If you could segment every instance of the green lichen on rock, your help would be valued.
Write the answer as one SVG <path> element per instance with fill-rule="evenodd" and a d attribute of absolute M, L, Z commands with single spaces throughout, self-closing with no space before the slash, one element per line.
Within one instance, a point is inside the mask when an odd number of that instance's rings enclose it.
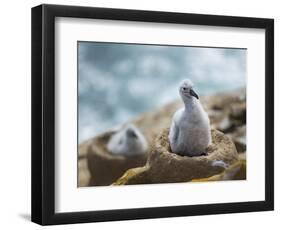
<path fill-rule="evenodd" d="M 128 180 L 132 184 L 149 183 L 149 178 L 148 174 L 149 170 L 148 171 L 148 166 L 142 166 L 144 167 L 140 167 L 127 170 L 123 176 L 116 181 L 113 185 L 120 185 L 127 184 Z"/>
<path fill-rule="evenodd" d="M 246 178 L 246 161 L 244 160 L 240 160 L 233 164 L 221 173 L 207 178 L 203 178 L 197 179 L 192 180 L 192 182 L 205 182 L 214 181 L 233 180 L 245 180 Z"/>

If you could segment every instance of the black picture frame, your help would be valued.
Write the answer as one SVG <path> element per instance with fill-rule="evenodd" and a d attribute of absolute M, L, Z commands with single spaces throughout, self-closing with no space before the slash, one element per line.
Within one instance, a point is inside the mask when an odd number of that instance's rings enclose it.
<path fill-rule="evenodd" d="M 274 210 L 274 205 L 274 19 L 239 17 L 193 14 L 162 12 L 101 8 L 54 5 L 40 5 L 32 8 L 32 203 L 31 207 L 32 221 L 42 225 L 63 224 L 121 220 L 170 217 L 230 213 Z M 202 25 L 265 29 L 265 88 L 266 92 L 265 105 L 266 128 L 265 167 L 265 200 L 262 201 L 181 206 L 113 210 L 64 213 L 55 213 L 55 107 L 55 49 L 54 45 L 55 29 L 55 17 L 62 17 L 119 20 L 145 22 Z"/>

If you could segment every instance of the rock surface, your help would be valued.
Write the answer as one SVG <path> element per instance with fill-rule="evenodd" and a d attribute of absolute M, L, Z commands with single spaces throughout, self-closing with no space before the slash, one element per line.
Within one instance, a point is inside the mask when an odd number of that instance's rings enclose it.
<path fill-rule="evenodd" d="M 88 186 L 90 181 L 91 176 L 89 171 L 88 168 L 88 162 L 87 158 L 83 157 L 80 157 L 79 161 L 78 162 L 79 178 L 78 185 L 79 187 Z"/>
<path fill-rule="evenodd" d="M 232 92 L 226 93 L 222 93 L 205 97 L 203 99 L 203 104 L 208 113 L 211 123 L 212 127 L 221 131 L 227 134 L 234 142 L 236 147 L 239 154 L 246 151 L 246 89 L 241 89 Z"/>
<path fill-rule="evenodd" d="M 216 130 L 212 130 L 212 137 L 213 143 L 207 150 L 207 156 L 192 157 L 184 156 L 180 156 L 171 152 L 168 137 L 169 129 L 164 129 L 156 139 L 148 156 L 148 160 L 145 166 L 129 170 L 113 184 L 117 185 L 140 184 L 163 183 L 186 182 L 196 178 L 205 178 L 220 173 L 225 170 L 225 165 L 230 165 L 238 161 L 238 154 L 234 145 L 230 138 Z"/>
<path fill-rule="evenodd" d="M 245 180 L 246 178 L 246 161 L 244 160 L 240 160 L 233 164 L 224 171 L 222 173 L 206 178 L 197 179 L 193 179 L 192 182 L 203 182 L 214 181 L 233 180 Z"/>

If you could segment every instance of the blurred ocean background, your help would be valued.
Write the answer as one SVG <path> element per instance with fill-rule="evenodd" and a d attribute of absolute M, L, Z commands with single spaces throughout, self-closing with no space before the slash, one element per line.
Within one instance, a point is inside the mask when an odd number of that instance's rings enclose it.
<path fill-rule="evenodd" d="M 111 128 L 127 121 L 144 112 L 152 110 L 172 101 L 179 99 L 178 90 L 178 85 L 181 80 L 188 78 L 192 80 L 195 86 L 194 89 L 199 95 L 205 95 L 232 90 L 246 86 L 246 55 L 247 51 L 243 49 L 188 47 L 124 44 L 114 43 L 78 42 L 78 108 L 79 112 L 78 129 L 79 143 L 84 141 Z"/>

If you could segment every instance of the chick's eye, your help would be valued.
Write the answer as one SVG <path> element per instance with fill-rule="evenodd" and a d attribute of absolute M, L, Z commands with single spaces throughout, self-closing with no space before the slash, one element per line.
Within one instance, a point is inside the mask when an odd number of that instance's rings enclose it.
<path fill-rule="evenodd" d="M 185 90 L 188 88 L 184 87 L 181 89 Z"/>

